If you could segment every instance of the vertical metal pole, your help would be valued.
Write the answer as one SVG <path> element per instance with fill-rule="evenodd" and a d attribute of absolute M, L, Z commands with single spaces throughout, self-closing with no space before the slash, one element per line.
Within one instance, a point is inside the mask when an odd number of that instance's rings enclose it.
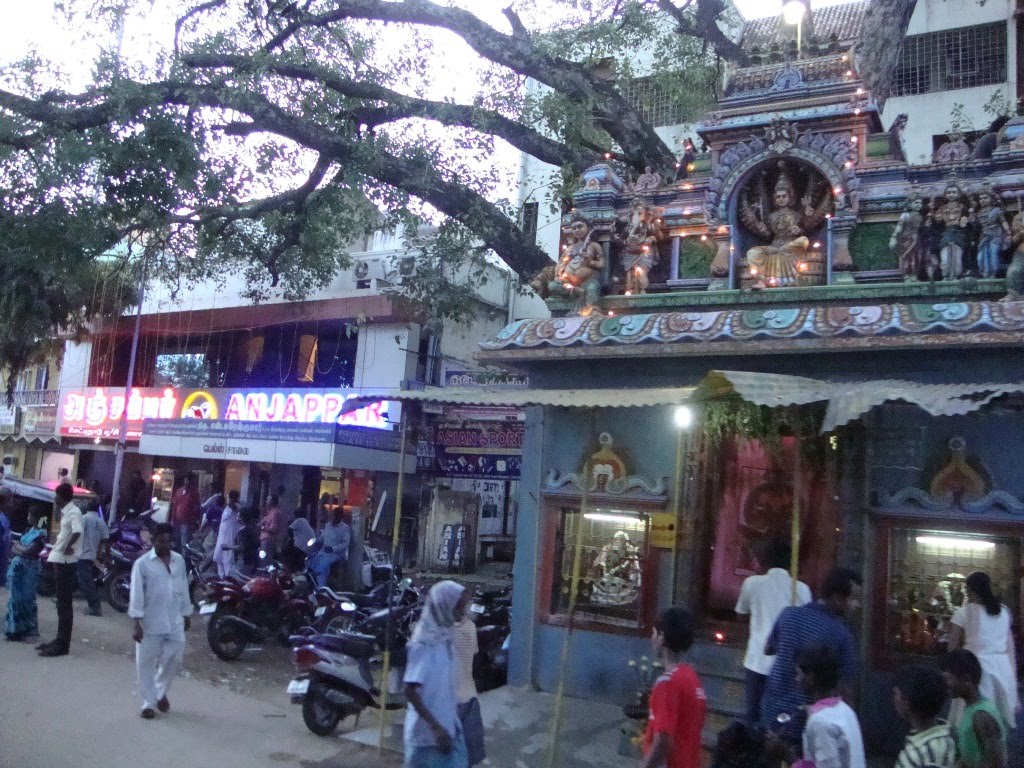
<path fill-rule="evenodd" d="M 832 284 L 833 260 L 833 217 L 829 216 L 826 220 L 827 231 L 826 248 L 826 265 L 827 269 L 826 282 L 827 286 Z"/>
<path fill-rule="evenodd" d="M 672 541 L 671 559 L 672 567 L 670 594 L 672 604 L 676 604 L 676 599 L 679 565 L 679 542 L 681 536 L 689 537 L 689 530 L 683 531 L 681 516 L 684 430 L 676 424 L 677 438 L 675 464 L 675 482 L 673 498 L 672 512 L 675 529 Z"/>
<path fill-rule="evenodd" d="M 140 282 L 138 288 L 138 302 L 132 339 L 126 385 L 124 395 L 124 404 L 120 420 L 118 437 L 115 447 L 115 462 L 112 486 L 111 504 L 108 517 L 111 524 L 118 520 L 118 509 L 128 426 L 128 406 L 133 386 L 141 328 L 141 321 L 146 284 L 148 263 L 146 251 L 143 251 Z M 129 246 L 129 256 L 132 251 Z"/>
<path fill-rule="evenodd" d="M 571 578 L 569 600 L 568 624 L 563 640 L 559 670 L 559 681 L 555 698 L 551 735 L 551 743 L 547 768 L 556 768 L 565 688 L 565 679 L 568 667 L 568 657 L 571 638 L 574 628 L 574 615 L 577 600 L 582 558 L 583 540 L 582 529 L 588 507 L 591 476 L 591 464 L 589 456 L 584 463 L 582 475 L 583 482 Z"/>
<path fill-rule="evenodd" d="M 383 675 L 380 688 L 381 692 L 380 725 L 378 748 L 383 751 L 387 721 L 388 679 L 390 671 L 393 616 L 394 579 L 393 575 L 389 581 L 387 607 L 388 611 L 385 632 L 385 645 L 383 661 Z M 393 569 L 397 563 L 398 547 L 400 540 L 400 528 L 402 516 L 402 501 L 404 486 L 408 415 L 404 406 L 402 413 L 400 434 L 399 468 L 396 489 L 396 494 L 391 553 Z"/>

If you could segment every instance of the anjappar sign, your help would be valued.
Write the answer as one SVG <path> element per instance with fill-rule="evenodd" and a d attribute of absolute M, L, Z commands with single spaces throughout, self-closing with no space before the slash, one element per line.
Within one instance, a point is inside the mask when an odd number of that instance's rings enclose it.
<path fill-rule="evenodd" d="M 387 402 L 374 403 L 352 412 L 343 413 L 343 404 L 354 394 L 339 390 L 298 389 L 290 390 L 268 389 L 205 389 L 133 388 L 127 403 L 127 440 L 138 440 L 142 433 L 143 421 L 156 419 L 189 421 L 343 425 L 389 430 L 394 427 L 389 415 L 398 408 Z M 59 410 L 59 433 L 64 436 L 115 439 L 119 438 L 121 418 L 125 411 L 124 391 L 120 389 L 89 388 L 64 392 Z"/>

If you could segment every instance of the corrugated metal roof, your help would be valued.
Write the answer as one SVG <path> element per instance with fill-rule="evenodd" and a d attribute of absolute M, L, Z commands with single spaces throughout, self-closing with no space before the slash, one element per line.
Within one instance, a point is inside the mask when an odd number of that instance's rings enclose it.
<path fill-rule="evenodd" d="M 418 391 L 412 390 L 364 390 L 361 394 L 346 401 L 344 411 L 351 411 L 372 402 L 387 401 L 417 402 L 469 406 L 498 406 L 521 407 L 533 405 L 573 408 L 640 407 L 681 404 L 689 401 L 695 391 L 695 387 L 668 387 L 664 388 L 584 389 L 549 390 L 545 389 L 471 388 L 443 388 Z"/>
<path fill-rule="evenodd" d="M 835 386 L 829 382 L 802 377 L 769 373 L 724 371 L 711 371 L 698 388 L 698 397 L 714 397 L 734 393 L 753 404 L 772 407 L 795 405 L 802 405 L 829 400 Z"/>
<path fill-rule="evenodd" d="M 868 0 L 860 0 L 854 2 L 813 9 L 813 19 L 814 37 L 818 40 L 826 43 L 834 33 L 842 45 L 847 46 L 855 42 L 860 33 L 864 16 L 869 4 Z M 780 13 L 773 16 L 750 20 L 744 27 L 741 45 L 748 51 L 756 47 L 764 49 L 778 42 L 784 42 L 794 38 L 795 32 L 793 27 L 784 23 Z"/>
<path fill-rule="evenodd" d="M 933 416 L 948 416 L 965 415 L 980 409 L 996 398 L 1004 395 L 1024 392 L 1024 384 L 1003 383 L 955 384 L 922 384 L 914 382 L 891 380 L 882 380 L 847 384 L 832 384 L 832 392 L 822 427 L 822 432 L 830 432 L 839 427 L 861 418 L 874 408 L 889 402 L 907 402 L 918 406 Z"/>

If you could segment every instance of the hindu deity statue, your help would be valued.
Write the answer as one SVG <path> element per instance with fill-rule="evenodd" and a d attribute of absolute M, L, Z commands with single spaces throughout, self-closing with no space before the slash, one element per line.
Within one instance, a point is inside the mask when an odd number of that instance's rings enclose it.
<path fill-rule="evenodd" d="M 1015 302 L 1024 300 L 1024 210 L 1014 217 L 1011 229 L 1010 243 L 1015 249 L 1006 273 L 1007 295 L 1000 301 L 1005 302 Z"/>
<path fill-rule="evenodd" d="M 994 193 L 991 189 L 983 188 L 978 194 L 978 206 L 976 212 L 977 221 L 980 228 L 980 236 L 977 248 L 978 252 L 977 257 L 980 276 L 987 278 L 995 277 L 1000 267 L 1000 256 L 1007 238 L 1010 234 L 1010 227 Z"/>
<path fill-rule="evenodd" d="M 601 246 L 591 239 L 591 229 L 589 223 L 584 217 L 577 215 L 571 219 L 568 241 L 564 246 L 555 269 L 555 275 L 548 287 L 550 295 L 572 299 L 575 303 L 573 314 L 586 316 L 595 311 L 600 295 L 605 258 Z"/>
<path fill-rule="evenodd" d="M 963 276 L 963 257 L 967 244 L 967 227 L 969 219 L 969 212 L 966 207 L 960 187 L 955 184 L 949 184 L 943 195 L 944 202 L 935 209 L 935 218 L 942 227 L 942 233 L 938 244 L 942 276 L 944 280 L 958 279 Z"/>
<path fill-rule="evenodd" d="M 649 271 L 656 262 L 658 253 L 657 248 L 658 237 L 661 229 L 657 209 L 640 200 L 635 201 L 625 222 L 626 226 L 625 236 L 620 238 L 622 243 L 621 260 L 625 278 L 625 294 L 630 295 L 644 294 L 649 284 Z"/>
<path fill-rule="evenodd" d="M 763 201 L 750 202 L 748 191 L 740 197 L 740 216 L 743 223 L 759 237 L 770 240 L 769 245 L 755 246 L 748 251 L 746 257 L 750 275 L 755 278 L 754 287 L 759 288 L 792 286 L 797 284 L 799 275 L 808 269 L 810 242 L 809 236 L 821 225 L 830 209 L 831 200 L 826 191 L 815 204 L 813 178 L 804 197 L 800 200 L 802 211 L 796 207 L 796 189 L 784 167 L 778 177 L 772 197 L 774 210 L 766 214 Z"/>
<path fill-rule="evenodd" d="M 908 281 L 916 281 L 924 265 L 924 260 L 927 254 L 923 253 L 921 231 L 924 220 L 922 213 L 923 201 L 918 195 L 914 194 L 907 199 L 906 210 L 901 214 L 889 243 L 890 250 L 895 251 L 899 261 L 900 269 L 904 279 Z"/>
<path fill-rule="evenodd" d="M 636 192 L 652 191 L 658 188 L 662 183 L 662 179 L 660 174 L 653 171 L 651 166 L 647 164 L 643 173 L 637 178 L 633 188 Z"/>

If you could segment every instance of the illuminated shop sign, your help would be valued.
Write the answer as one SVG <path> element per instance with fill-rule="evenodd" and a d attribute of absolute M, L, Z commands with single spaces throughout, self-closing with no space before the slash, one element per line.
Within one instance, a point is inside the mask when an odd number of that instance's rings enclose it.
<path fill-rule="evenodd" d="M 354 426 L 378 429 L 392 429 L 388 402 L 375 403 L 348 413 L 342 413 L 344 402 L 356 394 L 333 390 L 307 389 L 202 389 L 134 388 L 127 402 L 127 440 L 139 440 L 145 420 L 196 420 L 228 422 L 249 422 L 275 424 L 320 424 Z M 117 439 L 125 404 L 124 390 L 118 389 L 89 388 L 81 390 L 62 392 L 59 414 L 61 436 Z"/>

